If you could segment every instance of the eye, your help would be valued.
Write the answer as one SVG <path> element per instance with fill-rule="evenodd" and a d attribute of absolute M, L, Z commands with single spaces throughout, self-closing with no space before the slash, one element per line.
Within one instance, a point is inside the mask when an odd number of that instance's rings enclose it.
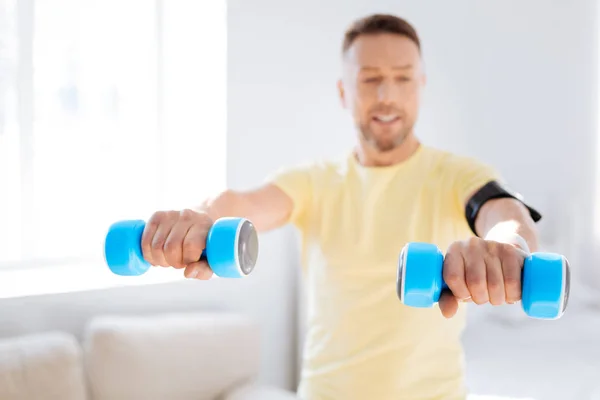
<path fill-rule="evenodd" d="M 368 83 L 377 83 L 381 81 L 381 78 L 379 77 L 368 77 L 363 79 L 363 82 Z"/>
<path fill-rule="evenodd" d="M 411 80 L 411 78 L 406 76 L 400 76 L 402 77 L 398 77 L 397 80 L 401 82 L 407 82 Z"/>

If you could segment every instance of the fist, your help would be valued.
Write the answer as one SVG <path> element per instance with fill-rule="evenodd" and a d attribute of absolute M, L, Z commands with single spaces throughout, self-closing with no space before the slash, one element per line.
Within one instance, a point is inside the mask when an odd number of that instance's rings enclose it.
<path fill-rule="evenodd" d="M 527 254 L 514 245 L 476 238 L 472 238 L 467 240 L 455 242 L 449 246 L 444 260 L 443 271 L 443 277 L 451 292 L 444 291 L 440 298 L 439 304 L 442 314 L 448 318 L 454 316 L 458 308 L 458 302 L 471 301 L 478 305 L 488 303 L 494 305 L 511 304 L 521 300 L 521 271 Z"/>
<path fill-rule="evenodd" d="M 153 214 L 146 224 L 141 241 L 142 254 L 147 262 L 155 266 L 171 267 L 184 270 L 184 277 L 207 280 L 211 278 L 213 273 L 205 260 L 199 260 L 206 245 L 206 238 L 209 230 L 214 223 L 207 214 L 186 209 L 181 211 L 160 211 Z"/>

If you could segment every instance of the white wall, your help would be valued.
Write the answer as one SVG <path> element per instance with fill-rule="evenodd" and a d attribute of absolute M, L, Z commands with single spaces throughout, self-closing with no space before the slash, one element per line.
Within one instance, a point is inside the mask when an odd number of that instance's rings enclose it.
<path fill-rule="evenodd" d="M 228 181 L 232 187 L 243 188 L 259 183 L 267 173 L 281 165 L 345 151 L 352 143 L 354 133 L 350 121 L 338 105 L 335 89 L 342 32 L 352 19 L 374 11 L 393 12 L 410 18 L 422 36 L 429 81 L 418 134 L 428 143 L 477 156 L 496 165 L 516 188 L 545 213 L 543 238 L 550 250 L 568 254 L 579 282 L 600 282 L 600 276 L 592 267 L 584 271 L 582 266 L 593 266 L 590 218 L 595 188 L 596 140 L 596 39 L 597 17 L 592 0 L 563 2 L 542 0 L 452 1 L 327 1 L 325 6 L 315 0 L 296 1 L 256 0 L 229 0 Z M 261 237 L 261 259 L 255 278 L 242 282 L 215 281 L 208 284 L 194 282 L 0 301 L 0 336 L 57 328 L 79 332 L 90 315 L 103 312 L 149 312 L 171 310 L 193 310 L 215 307 L 244 311 L 256 316 L 264 326 L 263 380 L 288 387 L 294 386 L 295 369 L 297 253 L 292 230 L 286 229 Z"/>

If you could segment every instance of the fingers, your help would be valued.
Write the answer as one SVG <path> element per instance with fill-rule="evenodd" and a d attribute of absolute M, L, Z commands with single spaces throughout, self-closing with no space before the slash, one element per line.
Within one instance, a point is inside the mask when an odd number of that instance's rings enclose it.
<path fill-rule="evenodd" d="M 474 303 L 479 305 L 487 303 L 489 301 L 489 297 L 487 288 L 486 271 L 486 267 L 483 261 L 471 260 L 471 268 L 466 269 L 466 277 L 467 285 L 471 294 L 471 297 Z"/>
<path fill-rule="evenodd" d="M 471 295 L 466 283 L 465 276 L 465 265 L 460 244 L 460 243 L 450 246 L 444 259 L 443 272 L 443 278 L 453 295 L 459 299 L 465 300 L 469 299 Z"/>
<path fill-rule="evenodd" d="M 465 262 L 465 276 L 468 289 L 474 303 L 479 305 L 487 303 L 489 301 L 489 297 L 487 283 L 487 275 L 485 259 L 485 253 L 486 249 L 483 241 L 476 238 L 474 238 L 464 242 L 463 255 Z"/>
<path fill-rule="evenodd" d="M 146 224 L 142 235 L 141 244 L 142 254 L 145 260 L 152 265 L 157 265 L 153 257 L 152 252 L 152 242 L 155 234 L 159 226 L 162 219 L 164 218 L 165 214 L 164 212 L 157 212 L 148 220 Z"/>
<path fill-rule="evenodd" d="M 178 213 L 174 212 L 168 212 L 167 215 L 157 229 L 152 240 L 151 246 L 152 256 L 153 258 L 159 266 L 167 267 L 172 264 L 167 259 L 165 252 L 165 245 L 170 234 L 176 223 L 177 223 Z"/>
<path fill-rule="evenodd" d="M 458 310 L 458 301 L 456 297 L 452 293 L 448 291 L 443 291 L 440 297 L 439 306 L 443 316 L 446 318 L 450 318 L 454 316 Z"/>
<path fill-rule="evenodd" d="M 196 262 L 200 259 L 202 253 L 206 246 L 206 241 L 207 233 L 210 227 L 210 222 L 206 221 L 205 223 L 194 224 L 187 233 L 182 242 L 182 255 L 183 263 L 186 265 Z"/>
<path fill-rule="evenodd" d="M 522 285 L 521 281 L 523 264 L 527 255 L 523 252 L 517 251 L 510 245 L 505 245 L 502 249 L 502 267 L 506 301 L 508 304 L 513 304 L 521 300 L 522 294 Z"/>
<path fill-rule="evenodd" d="M 171 266 L 178 269 L 183 269 L 194 263 L 198 262 L 206 244 L 207 233 L 212 225 L 212 220 L 205 214 L 190 210 L 181 211 L 157 212 L 149 219 L 143 232 L 141 245 L 144 258 L 151 264 L 166 267 Z M 201 273 L 199 265 L 193 265 L 186 273 L 194 277 L 198 275 L 202 277 L 207 274 Z"/>
<path fill-rule="evenodd" d="M 493 305 L 501 305 L 505 303 L 506 299 L 504 279 L 501 259 L 494 255 L 493 250 L 492 253 L 487 256 L 485 261 L 486 267 L 487 287 L 489 298 L 489 302 Z"/>
<path fill-rule="evenodd" d="M 184 268 L 189 263 L 193 261 L 197 261 L 198 259 L 185 262 L 183 255 L 184 241 L 189 231 L 193 227 L 193 223 L 191 220 L 179 219 L 173 227 L 164 243 L 163 250 L 164 257 L 168 265 L 178 269 Z"/>
<path fill-rule="evenodd" d="M 213 274 L 212 270 L 209 268 L 208 264 L 204 261 L 200 261 L 189 264 L 185 267 L 184 274 L 185 277 L 191 279 L 207 280 L 211 278 Z"/>
<path fill-rule="evenodd" d="M 520 300 L 522 291 L 521 274 L 523 263 L 527 254 L 513 245 L 485 240 L 478 238 L 473 238 L 468 240 L 454 243 L 450 246 L 445 257 L 443 271 L 445 281 L 454 295 L 459 301 L 471 298 L 473 302 L 479 305 L 487 303 L 494 305 L 501 305 L 507 303 L 514 303 Z M 451 312 L 444 308 L 443 313 Z"/>
<path fill-rule="evenodd" d="M 198 261 L 205 246 L 207 232 L 212 224 L 209 218 L 204 218 L 204 215 L 196 213 L 190 210 L 182 210 L 178 215 L 178 220 L 171 230 L 167 239 L 164 245 L 164 255 L 168 265 L 178 269 L 185 268 L 188 264 Z"/>
<path fill-rule="evenodd" d="M 170 211 L 166 212 L 162 211 L 154 214 L 147 223 L 142 236 L 142 250 L 144 258 L 152 265 L 168 267 L 169 265 L 164 254 L 164 244 L 173 227 L 177 221 L 179 213 L 175 211 Z"/>

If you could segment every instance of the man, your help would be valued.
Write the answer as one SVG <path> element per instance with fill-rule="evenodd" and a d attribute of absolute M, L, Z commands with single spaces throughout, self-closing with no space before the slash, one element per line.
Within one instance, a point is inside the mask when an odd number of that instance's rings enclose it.
<path fill-rule="evenodd" d="M 501 304 L 518 302 L 521 296 L 520 273 L 525 253 L 536 249 L 537 239 L 534 223 L 541 216 L 502 188 L 495 170 L 470 158 L 455 155 L 423 145 L 417 139 L 413 128 L 417 119 L 421 91 L 425 82 L 419 39 L 411 24 L 392 15 L 373 15 L 355 22 L 347 31 L 343 44 L 343 76 L 338 85 L 341 102 L 350 112 L 357 128 L 357 144 L 344 160 L 309 164 L 280 170 L 259 187 L 243 192 L 228 190 L 205 202 L 195 211 L 188 210 L 154 213 L 148 223 L 142 239 L 143 256 L 152 264 L 184 269 L 187 278 L 208 279 L 212 274 L 206 263 L 197 261 L 204 246 L 206 234 L 213 221 L 224 216 L 246 217 L 262 232 L 293 222 L 303 238 L 303 261 L 308 286 L 309 320 L 299 397 L 310 400 L 341 399 L 379 400 L 464 399 L 465 393 L 460 335 L 465 321 L 463 302 Z M 400 303 L 395 290 L 398 255 L 405 243 L 416 241 L 434 243 L 446 252 L 443 274 L 452 292 L 444 293 L 437 308 L 429 309 L 408 308 Z"/>

